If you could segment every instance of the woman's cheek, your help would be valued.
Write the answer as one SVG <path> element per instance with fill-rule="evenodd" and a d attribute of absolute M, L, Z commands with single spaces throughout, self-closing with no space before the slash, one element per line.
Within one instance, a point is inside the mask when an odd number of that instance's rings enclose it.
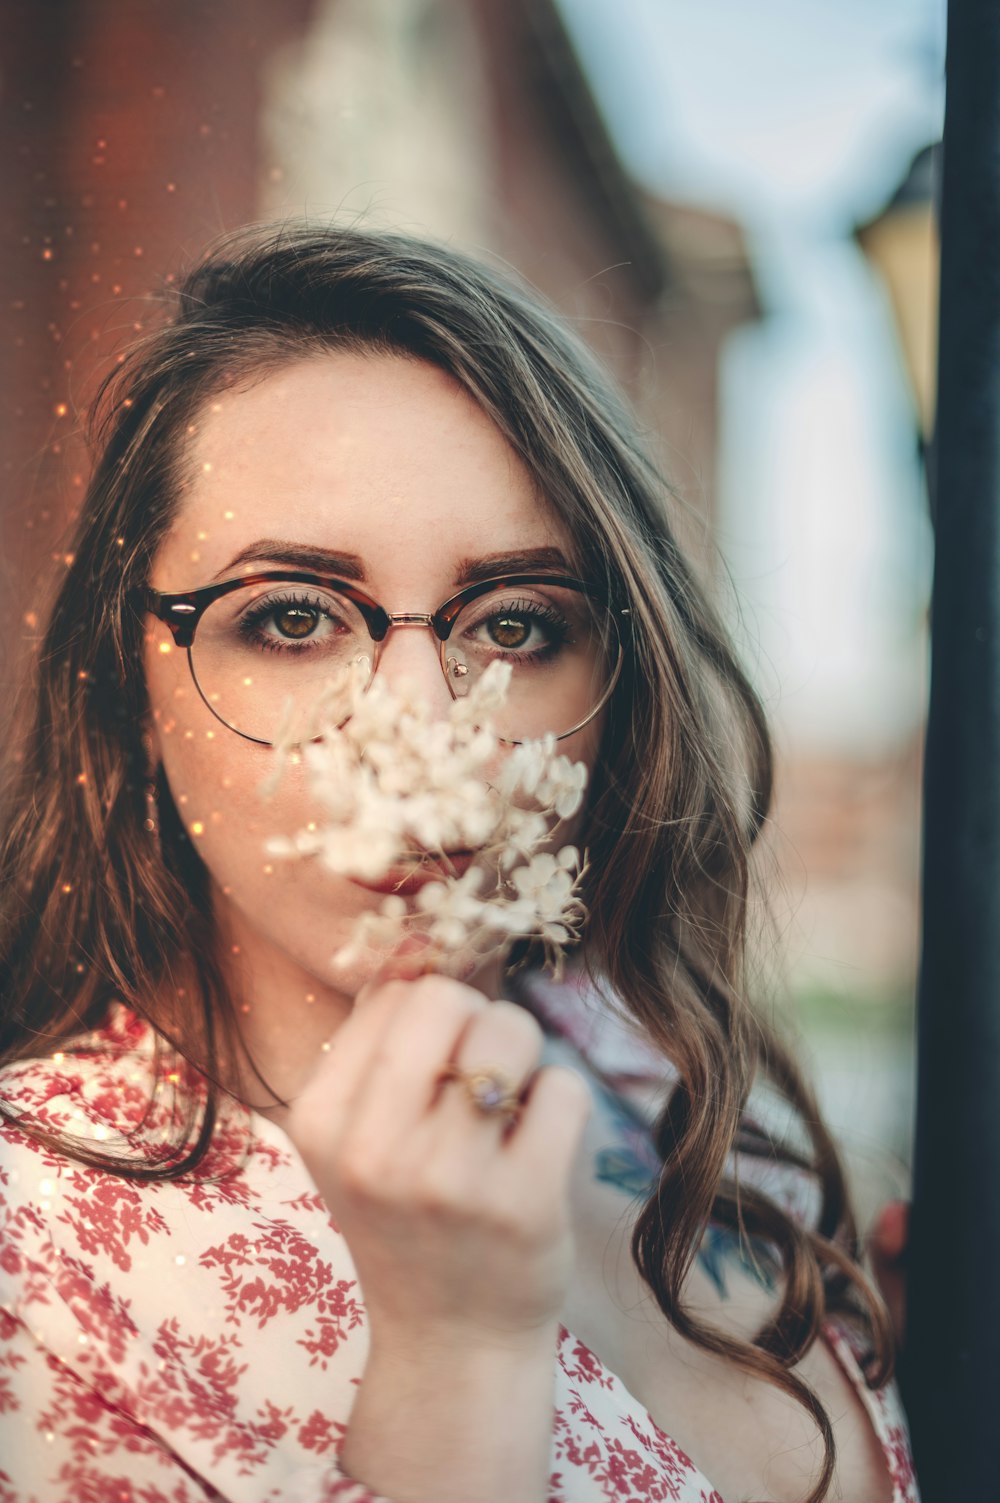
<path fill-rule="evenodd" d="M 292 835 L 312 818 L 307 790 L 302 786 L 301 769 L 287 768 L 277 790 L 267 798 L 261 788 L 274 766 L 270 752 L 245 743 L 246 751 L 234 735 L 220 727 L 219 736 L 161 736 L 162 761 L 171 796 L 191 842 L 218 881 L 226 880 L 223 873 L 256 873 L 263 877 L 271 875 L 278 864 L 265 848 L 271 836 Z M 237 743 L 234 748 L 219 740 L 223 736 Z"/>

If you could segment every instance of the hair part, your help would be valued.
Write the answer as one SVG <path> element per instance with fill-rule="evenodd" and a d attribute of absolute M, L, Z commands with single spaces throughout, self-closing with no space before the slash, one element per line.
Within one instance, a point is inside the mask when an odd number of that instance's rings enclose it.
<path fill-rule="evenodd" d="M 173 1177 L 194 1169 L 205 1155 L 224 1085 L 242 1051 L 230 983 L 216 955 L 208 879 L 160 775 L 161 849 L 144 831 L 148 706 L 141 674 L 143 624 L 129 605 L 129 590 L 144 584 L 182 493 L 188 427 L 213 393 L 259 380 L 290 361 L 336 350 L 400 355 L 429 362 L 449 373 L 496 424 L 577 546 L 583 570 L 630 606 L 633 642 L 612 700 L 585 833 L 589 862 L 584 959 L 676 1068 L 680 1077 L 656 1124 L 663 1171 L 635 1226 L 633 1257 L 668 1320 L 690 1340 L 792 1394 L 815 1417 L 826 1455 L 809 1503 L 825 1497 L 835 1464 L 832 1429 L 821 1404 L 792 1370 L 833 1310 L 860 1317 L 876 1352 L 872 1383 L 885 1382 L 892 1361 L 887 1315 L 858 1265 L 858 1240 L 836 1151 L 796 1065 L 748 1002 L 745 959 L 752 853 L 771 799 L 772 756 L 761 706 L 669 527 L 664 484 L 644 453 L 622 400 L 590 353 L 526 291 L 455 252 L 400 236 L 300 224 L 250 229 L 224 238 L 170 295 L 172 317 L 143 338 L 107 378 L 95 403 L 91 432 L 97 458 L 38 663 L 35 722 L 9 805 L 0 865 L 0 1060 L 44 1054 L 74 1033 L 98 1026 L 111 998 L 123 1001 L 201 1070 L 207 1082 L 160 1162 L 142 1163 L 75 1150 L 89 1162 L 139 1178 Z M 771 1243 L 783 1263 L 784 1289 L 778 1311 L 752 1343 L 732 1339 L 686 1310 L 682 1287 L 703 1230 L 711 1219 Z M 762 1193 L 729 1179 L 735 1149 L 764 1154 L 813 1173 L 823 1196 L 818 1228 L 805 1229 Z M 756 1076 L 767 1076 L 798 1111 L 810 1134 L 809 1153 L 747 1133 L 744 1108 Z"/>

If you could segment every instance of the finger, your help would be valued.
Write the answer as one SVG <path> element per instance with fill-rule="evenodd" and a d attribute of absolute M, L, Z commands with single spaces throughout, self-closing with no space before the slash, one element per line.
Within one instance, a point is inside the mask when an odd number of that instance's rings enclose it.
<path fill-rule="evenodd" d="M 520 1183 L 523 1194 L 533 1196 L 536 1206 L 565 1194 L 572 1162 L 578 1152 L 592 1104 L 591 1093 L 583 1077 L 574 1070 L 558 1066 L 545 1066 L 531 1080 L 521 1117 L 505 1146 L 503 1175 Z"/>
<path fill-rule="evenodd" d="M 414 982 L 394 981 L 368 989 L 361 1009 L 353 1011 L 330 1041 L 312 1077 L 293 1105 L 293 1119 L 300 1135 L 319 1130 L 326 1139 L 355 1116 L 360 1102 L 388 1065 L 394 1089 L 432 1091 L 431 1061 L 445 1058 L 470 1009 L 486 1003 L 479 994 L 438 977 Z M 421 1085 L 421 1060 L 427 1054 L 426 1081 Z M 396 1115 L 389 1103 L 390 1115 Z"/>
<path fill-rule="evenodd" d="M 372 1055 L 392 1019 L 410 1000 L 407 988 L 399 982 L 365 987 L 358 996 L 348 1017 L 322 1046 L 322 1054 L 310 1083 L 312 1089 L 319 1081 L 336 1082 L 338 1097 L 352 1094 L 357 1082 L 365 1073 Z"/>
<path fill-rule="evenodd" d="M 527 1090 L 544 1044 L 544 1035 L 536 1020 L 522 1007 L 506 1001 L 498 1001 L 483 1012 L 471 1017 L 457 1043 L 449 1067 L 458 1073 L 453 1077 L 440 1079 L 433 1113 L 444 1135 L 475 1133 L 494 1142 L 510 1127 L 513 1114 L 503 1108 L 487 1110 L 476 1101 L 474 1082 L 467 1077 L 494 1077 L 499 1095 L 520 1099 Z"/>
<path fill-rule="evenodd" d="M 389 1014 L 372 1047 L 355 1064 L 354 1088 L 347 1101 L 351 1135 L 382 1140 L 388 1131 L 406 1132 L 424 1117 L 438 1094 L 440 1076 L 471 1016 L 489 1007 L 484 997 L 474 989 L 435 974 L 410 983 L 393 982 L 389 986 L 405 988 L 405 1004 Z"/>

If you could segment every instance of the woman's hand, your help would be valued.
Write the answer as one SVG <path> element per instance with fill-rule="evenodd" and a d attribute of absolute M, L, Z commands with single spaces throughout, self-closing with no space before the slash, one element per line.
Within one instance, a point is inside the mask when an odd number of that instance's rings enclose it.
<path fill-rule="evenodd" d="M 590 1094 L 581 1078 L 559 1067 L 535 1071 L 544 1036 L 527 1011 L 507 1002 L 488 1003 L 473 989 L 445 977 L 427 976 L 415 981 L 392 981 L 363 993 L 351 1016 L 334 1037 L 322 1064 L 292 1108 L 286 1126 L 354 1257 L 368 1311 L 372 1341 L 423 1348 L 474 1342 L 501 1347 L 529 1344 L 556 1321 L 571 1273 L 573 1253 L 568 1196 L 569 1171 L 586 1119 Z M 440 1081 L 449 1064 L 461 1069 L 496 1068 L 517 1085 L 530 1082 L 517 1125 L 475 1109 L 461 1083 Z"/>
<path fill-rule="evenodd" d="M 415 981 L 392 981 L 363 993 L 310 1083 L 292 1107 L 286 1126 L 353 1255 L 369 1317 L 371 1353 L 340 1456 L 349 1473 L 401 1503 L 484 1503 L 545 1498 L 548 1467 L 557 1322 L 572 1270 L 573 1248 L 569 1203 L 570 1170 L 589 1109 L 589 1091 L 580 1077 L 562 1068 L 536 1069 L 544 1035 L 527 1011 L 506 1002 L 487 1003 L 478 992 L 447 978 L 428 976 Z M 516 1123 L 476 1110 L 461 1083 L 440 1078 L 450 1065 L 462 1070 L 497 1069 L 518 1086 L 528 1083 Z"/>

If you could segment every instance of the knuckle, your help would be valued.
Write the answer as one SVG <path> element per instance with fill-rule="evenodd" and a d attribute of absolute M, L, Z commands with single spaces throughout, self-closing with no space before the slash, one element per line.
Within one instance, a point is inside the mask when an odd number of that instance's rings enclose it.
<path fill-rule="evenodd" d="M 536 1019 L 524 1008 L 512 1002 L 501 1000 L 491 1004 L 487 1017 L 491 1026 L 496 1032 L 502 1030 L 505 1038 L 529 1047 L 535 1052 L 540 1051 L 544 1043 L 544 1033 Z"/>
<path fill-rule="evenodd" d="M 451 979 L 439 976 L 426 976 L 410 984 L 412 1013 L 408 1012 L 407 1016 L 416 1015 L 439 1024 L 445 1022 L 451 1027 L 457 1028 L 486 1006 L 485 999 L 478 992 Z"/>
<path fill-rule="evenodd" d="M 363 1006 L 355 1007 L 354 1018 L 361 1017 L 371 1020 L 370 1026 L 376 1026 L 381 1022 L 384 1026 L 404 1004 L 410 995 L 410 985 L 404 981 L 392 979 L 373 987 L 364 999 Z"/>
<path fill-rule="evenodd" d="M 422 999 L 427 998 L 431 1005 L 440 1006 L 443 1002 L 466 1011 L 471 1011 L 486 1005 L 484 997 L 476 990 L 455 979 L 437 974 L 431 974 L 422 977 L 412 983 L 413 989 Z"/>
<path fill-rule="evenodd" d="M 383 982 L 373 989 L 374 996 L 389 1003 L 402 1003 L 408 995 L 409 985 L 405 980 L 398 978 L 392 978 Z"/>

